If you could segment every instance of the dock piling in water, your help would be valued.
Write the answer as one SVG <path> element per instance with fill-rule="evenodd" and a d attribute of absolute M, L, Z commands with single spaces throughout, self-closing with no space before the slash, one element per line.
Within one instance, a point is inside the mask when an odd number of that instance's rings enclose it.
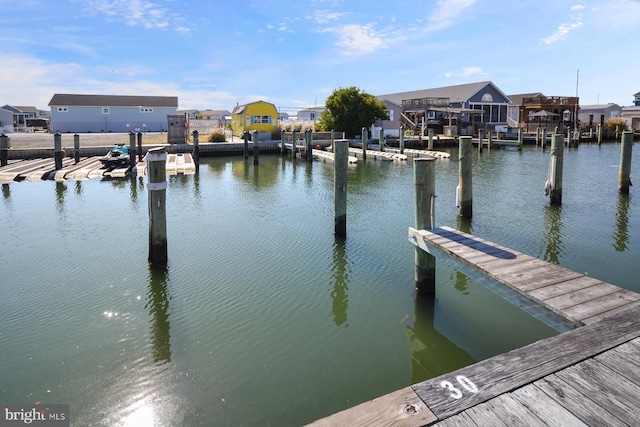
<path fill-rule="evenodd" d="M 78 164 L 80 160 L 80 150 L 79 152 L 80 146 L 80 136 L 76 133 L 73 138 L 74 138 L 74 158 L 75 164 Z"/>
<path fill-rule="evenodd" d="M 159 265 L 167 265 L 168 258 L 167 247 L 166 214 L 166 166 L 167 154 L 162 147 L 149 150 L 147 157 L 148 173 L 148 193 L 150 222 L 149 229 L 149 262 Z"/>
<path fill-rule="evenodd" d="M 284 156 L 285 156 L 286 152 L 286 148 L 285 144 L 286 138 L 286 132 L 283 128 L 281 131 L 281 155 Z"/>
<path fill-rule="evenodd" d="M 63 156 L 61 139 L 61 135 L 58 131 L 54 135 L 54 155 L 55 169 L 58 170 L 62 169 L 62 164 Z"/>
<path fill-rule="evenodd" d="M 459 183 L 458 187 L 459 215 L 465 218 L 471 218 L 472 216 L 473 205 L 472 184 L 472 139 L 468 136 L 459 137 Z"/>
<path fill-rule="evenodd" d="M 633 141 L 633 131 L 623 131 L 622 135 L 620 160 L 619 177 L 619 194 L 629 194 L 631 183 L 631 165 Z"/>
<path fill-rule="evenodd" d="M 248 159 L 248 145 L 249 133 L 248 131 L 244 131 L 243 133 L 244 143 L 244 158 L 247 159 Z"/>
<path fill-rule="evenodd" d="M 133 132 L 129 132 L 129 137 L 130 165 L 130 169 L 133 173 L 133 171 L 136 166 L 136 140 L 135 133 Z"/>
<path fill-rule="evenodd" d="M 334 178 L 334 189 L 335 235 L 342 238 L 346 237 L 347 207 L 347 182 L 348 160 L 348 140 L 340 140 L 335 142 Z"/>
<path fill-rule="evenodd" d="M 434 133 L 433 129 L 428 129 L 428 147 L 427 145 L 428 150 L 433 150 L 433 143 Z"/>
<path fill-rule="evenodd" d="M 432 157 L 414 158 L 414 181 L 415 203 L 415 225 L 417 230 L 427 229 L 431 229 L 435 227 L 435 163 L 436 159 Z M 415 249 L 415 273 L 414 277 L 416 291 L 421 294 L 435 294 L 435 257 L 429 253 L 417 247 Z"/>
<path fill-rule="evenodd" d="M 404 139 L 405 135 L 404 134 L 405 128 L 403 124 L 400 128 L 399 140 L 399 144 L 400 154 L 404 154 Z"/>
<path fill-rule="evenodd" d="M 259 136 L 258 131 L 254 131 L 252 135 L 253 156 L 253 164 L 258 166 L 259 162 Z"/>
<path fill-rule="evenodd" d="M 196 171 L 198 171 L 199 165 L 199 133 L 196 129 L 192 132 L 193 140 L 193 158 L 196 169 Z"/>
<path fill-rule="evenodd" d="M 362 146 L 363 156 L 363 160 L 366 160 L 367 154 L 367 146 L 368 132 L 366 127 L 363 127 L 362 130 Z"/>
<path fill-rule="evenodd" d="M 138 157 L 138 162 L 141 162 L 143 157 L 142 142 L 142 134 L 143 133 L 139 132 L 137 134 L 137 139 L 138 147 L 137 151 Z"/>
<path fill-rule="evenodd" d="M 553 205 L 561 205 L 562 201 L 562 179 L 563 163 L 564 135 L 555 133 L 557 134 L 552 135 L 551 142 L 550 163 L 548 180 L 545 184 L 545 195 L 550 195 L 550 203 Z"/>
<path fill-rule="evenodd" d="M 312 148 L 313 150 L 312 143 L 312 138 L 313 138 L 311 129 L 307 129 L 305 132 L 306 150 L 305 154 L 305 158 L 307 162 L 311 162 L 313 159 Z"/>
<path fill-rule="evenodd" d="M 8 163 L 8 155 L 9 143 L 8 136 L 3 133 L 1 134 L 0 135 L 0 166 L 6 166 Z"/>

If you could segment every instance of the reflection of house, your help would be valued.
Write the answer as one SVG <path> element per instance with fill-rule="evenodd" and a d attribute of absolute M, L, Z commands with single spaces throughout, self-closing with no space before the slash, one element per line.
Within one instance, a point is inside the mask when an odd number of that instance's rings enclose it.
<path fill-rule="evenodd" d="M 258 101 L 252 103 L 236 106 L 232 113 L 232 130 L 234 135 L 238 136 L 242 136 L 245 131 L 251 132 L 258 131 L 261 139 L 271 139 L 271 135 L 278 129 L 278 112 L 274 104 L 262 101 Z"/>
<path fill-rule="evenodd" d="M 620 117 L 622 113 L 622 109 L 619 105 L 612 103 L 601 105 L 581 105 L 578 114 L 578 118 L 581 128 L 591 128 L 596 127 L 599 125 L 604 126 L 605 122 L 614 117 Z"/>
<path fill-rule="evenodd" d="M 634 106 L 622 107 L 621 116 L 626 120 L 629 127 L 634 130 L 640 131 L 640 92 L 634 94 Z"/>
<path fill-rule="evenodd" d="M 555 96 L 549 97 L 538 92 L 526 94 L 508 95 L 512 102 L 509 108 L 508 121 L 509 126 L 515 127 L 520 126 L 524 127 L 525 131 L 534 131 L 539 127 L 545 128 L 551 130 L 560 125 L 567 124 L 574 127 L 576 114 L 579 107 L 579 98 L 566 96 Z"/>
<path fill-rule="evenodd" d="M 49 103 L 51 110 L 51 130 L 55 132 L 111 132 L 146 131 L 166 131 L 168 127 L 167 116 L 176 115 L 178 104 L 178 98 L 173 96 L 136 96 L 100 95 L 55 94 Z"/>
<path fill-rule="evenodd" d="M 489 81 L 475 83 L 382 95 L 378 99 L 402 106 L 399 121 L 408 129 L 421 133 L 431 124 L 445 124 L 450 132 L 456 134 L 458 130 L 469 134 L 473 133 L 475 127 L 484 126 L 492 127 L 507 124 L 507 110 L 510 100 L 496 85 Z M 398 129 L 392 129 L 392 120 L 383 122 L 384 129 L 398 133 Z"/>

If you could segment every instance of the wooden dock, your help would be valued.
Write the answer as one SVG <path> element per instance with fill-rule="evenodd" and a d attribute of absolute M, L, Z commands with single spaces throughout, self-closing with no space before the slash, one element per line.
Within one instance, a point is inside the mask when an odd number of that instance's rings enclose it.
<path fill-rule="evenodd" d="M 367 426 L 371 425 L 410 426 L 440 425 L 445 426 L 546 426 L 637 425 L 640 418 L 640 295 L 447 227 L 428 230 L 409 229 L 409 241 L 420 248 L 454 257 L 573 322 L 578 328 L 394 392 L 314 422 L 311 426 Z"/>
<path fill-rule="evenodd" d="M 102 165 L 99 157 L 88 157 L 81 160 L 76 164 L 73 158 L 63 158 L 62 169 L 55 169 L 54 160 L 50 158 L 18 161 L 12 162 L 5 166 L 0 168 L 0 183 L 8 183 L 26 180 L 33 181 L 48 180 L 63 181 L 68 179 L 81 180 L 100 178 L 123 178 L 132 174 L 132 169 L 125 167 L 108 168 Z M 166 170 L 168 175 L 183 174 L 195 174 L 195 164 L 190 153 L 179 153 L 177 154 L 168 154 L 167 159 Z M 133 167 L 133 174 L 141 176 L 146 174 L 146 162 L 144 159 Z"/>

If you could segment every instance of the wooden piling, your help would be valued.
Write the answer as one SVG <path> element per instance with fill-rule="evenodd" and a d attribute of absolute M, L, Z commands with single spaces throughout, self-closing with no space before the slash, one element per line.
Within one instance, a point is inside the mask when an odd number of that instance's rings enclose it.
<path fill-rule="evenodd" d="M 405 137 L 404 133 L 405 129 L 404 125 L 400 127 L 399 142 L 399 144 L 400 154 L 404 154 L 404 137 Z"/>
<path fill-rule="evenodd" d="M 248 151 L 249 151 L 248 148 L 249 132 L 248 131 L 244 131 L 243 133 L 244 143 L 243 149 L 244 159 L 248 159 L 249 156 Z"/>
<path fill-rule="evenodd" d="M 331 141 L 330 139 L 331 145 L 331 152 L 334 153 L 335 153 L 335 132 L 332 128 L 331 133 L 331 137 L 330 135 Z"/>
<path fill-rule="evenodd" d="M 552 135 L 551 142 L 549 177 L 547 182 L 545 185 L 545 194 L 549 193 L 550 199 L 550 203 L 553 205 L 561 205 L 562 199 L 562 177 L 563 167 L 564 135 L 555 133 L 557 134 Z"/>
<path fill-rule="evenodd" d="M 629 194 L 631 183 L 631 165 L 633 141 L 633 131 L 623 131 L 622 135 L 620 160 L 619 177 L 619 194 Z"/>
<path fill-rule="evenodd" d="M 539 146 L 540 142 L 541 127 L 540 129 L 539 125 L 536 129 L 536 146 Z"/>
<path fill-rule="evenodd" d="M 286 148 L 285 144 L 286 138 L 286 132 L 283 128 L 283 130 L 281 130 L 281 155 L 284 156 L 285 156 L 286 152 Z"/>
<path fill-rule="evenodd" d="M 368 136 L 368 132 L 366 127 L 363 127 L 362 130 L 362 146 L 363 156 L 363 160 L 366 160 L 367 154 L 367 148 L 368 140 L 367 142 Z"/>
<path fill-rule="evenodd" d="M 292 144 L 291 157 L 294 158 L 296 157 L 297 147 L 297 142 L 296 144 L 297 136 L 297 131 L 294 129 L 292 132 Z"/>
<path fill-rule="evenodd" d="M 347 182 L 348 160 L 348 141 L 344 140 L 340 140 L 335 143 L 336 147 L 334 161 L 334 199 L 335 225 L 334 232 L 337 237 L 346 237 L 347 209 Z"/>
<path fill-rule="evenodd" d="M 307 129 L 305 132 L 306 151 L 305 155 L 306 154 L 305 158 L 307 162 L 311 162 L 313 160 L 312 149 L 313 149 L 312 144 L 312 138 L 313 138 L 311 129 Z"/>
<path fill-rule="evenodd" d="M 258 165 L 259 163 L 259 135 L 258 131 L 253 131 L 252 136 L 253 159 L 253 165 Z"/>
<path fill-rule="evenodd" d="M 73 138 L 74 138 L 74 158 L 75 164 L 79 163 L 80 159 L 80 138 L 78 134 L 76 133 Z"/>
<path fill-rule="evenodd" d="M 432 150 L 434 149 L 433 146 L 434 133 L 433 129 L 428 129 L 428 147 L 427 145 L 428 150 Z"/>
<path fill-rule="evenodd" d="M 457 191 L 458 191 L 459 215 L 464 218 L 472 218 L 472 198 L 472 141 L 470 136 L 463 136 L 459 138 L 459 183 Z"/>
<path fill-rule="evenodd" d="M 544 151 L 544 149 L 546 144 L 547 134 L 547 129 L 545 128 L 542 129 L 542 133 L 541 146 Z"/>
<path fill-rule="evenodd" d="M 482 148 L 484 137 L 484 131 L 483 129 L 479 129 L 478 132 L 478 152 L 480 153 L 482 152 Z"/>
<path fill-rule="evenodd" d="M 167 247 L 166 214 L 166 163 L 167 155 L 163 147 L 150 149 L 147 155 L 148 177 L 148 197 L 150 221 L 149 232 L 149 262 L 160 265 L 167 265 L 168 258 Z"/>
<path fill-rule="evenodd" d="M 193 159 L 195 166 L 197 172 L 199 168 L 199 156 L 200 158 L 199 149 L 199 133 L 196 129 L 192 132 L 193 140 Z"/>
<path fill-rule="evenodd" d="M 523 129 L 524 128 L 520 127 L 518 129 L 518 150 L 520 150 L 522 149 L 523 141 Z"/>
<path fill-rule="evenodd" d="M 58 170 L 62 169 L 62 164 L 63 156 L 61 139 L 61 135 L 58 131 L 54 135 L 54 155 L 55 169 Z"/>
<path fill-rule="evenodd" d="M 3 133 L 1 134 L 0 135 L 0 166 L 6 166 L 8 163 L 8 157 L 9 141 L 8 136 Z"/>
<path fill-rule="evenodd" d="M 435 165 L 436 159 L 432 157 L 414 158 L 414 181 L 415 203 L 415 227 L 419 230 L 434 228 L 435 224 Z M 435 257 L 422 249 L 415 247 L 415 271 L 414 278 L 416 291 L 422 295 L 435 294 Z"/>
<path fill-rule="evenodd" d="M 138 157 L 138 162 L 142 162 L 143 155 L 142 144 L 142 134 L 143 133 L 139 132 L 137 134 L 137 139 L 138 147 L 137 151 Z"/>
<path fill-rule="evenodd" d="M 379 148 L 380 152 L 384 152 L 384 142 L 385 144 L 384 135 L 384 131 L 383 127 L 379 127 Z"/>
<path fill-rule="evenodd" d="M 600 124 L 598 124 L 597 127 L 597 141 L 598 145 L 601 145 L 602 141 L 602 128 Z"/>
<path fill-rule="evenodd" d="M 136 165 L 136 137 L 134 132 L 129 132 L 129 145 L 130 165 L 130 169 L 133 170 L 133 169 Z"/>
<path fill-rule="evenodd" d="M 491 150 L 492 140 L 492 132 L 488 132 L 488 145 L 487 147 L 489 151 Z"/>

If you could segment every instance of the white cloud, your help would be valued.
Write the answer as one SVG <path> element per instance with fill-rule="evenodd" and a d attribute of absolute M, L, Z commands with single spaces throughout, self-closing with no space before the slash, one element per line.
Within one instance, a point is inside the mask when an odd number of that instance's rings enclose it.
<path fill-rule="evenodd" d="M 445 72 L 444 75 L 446 78 L 465 77 L 485 77 L 488 75 L 481 67 L 475 66 L 468 67 L 463 67 L 461 71 L 453 72 Z"/>
<path fill-rule="evenodd" d="M 435 11 L 430 16 L 428 30 L 433 31 L 443 29 L 454 24 L 459 17 L 464 14 L 467 9 L 477 2 L 477 0 L 439 0 Z"/>
<path fill-rule="evenodd" d="M 564 23 L 560 25 L 556 31 L 551 36 L 541 39 L 541 42 L 545 44 L 552 44 L 561 40 L 565 39 L 571 31 L 581 27 L 583 25 L 582 21 L 575 21 L 568 24 Z"/>
<path fill-rule="evenodd" d="M 583 5 L 577 4 L 579 5 L 575 5 L 571 7 L 571 9 L 572 11 L 583 10 L 585 9 L 585 6 Z"/>
<path fill-rule="evenodd" d="M 183 25 L 175 25 L 175 22 L 178 21 L 176 14 L 172 13 L 167 9 L 153 2 L 146 0 L 89 0 L 86 4 L 86 9 L 91 15 L 101 14 L 105 15 L 108 19 L 122 21 L 131 26 L 141 26 L 147 29 L 166 29 L 175 26 L 175 30 L 182 34 L 190 32 L 189 28 Z"/>
<path fill-rule="evenodd" d="M 371 24 L 365 25 L 348 24 L 342 26 L 330 28 L 321 32 L 331 32 L 339 36 L 336 45 L 344 49 L 342 55 L 365 55 L 373 52 L 386 46 L 382 36 L 373 29 Z"/>
<path fill-rule="evenodd" d="M 336 21 L 348 13 L 342 12 L 334 12 L 327 10 L 316 10 L 311 18 L 318 24 L 327 24 Z"/>

